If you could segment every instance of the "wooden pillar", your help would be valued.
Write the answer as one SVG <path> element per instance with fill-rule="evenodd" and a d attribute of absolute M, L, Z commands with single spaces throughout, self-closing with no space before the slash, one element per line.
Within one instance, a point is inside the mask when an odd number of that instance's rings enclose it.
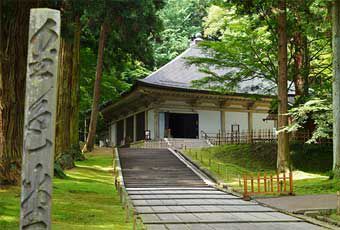
<path fill-rule="evenodd" d="M 123 135 L 124 145 L 125 143 L 126 139 L 125 141 L 126 137 L 126 127 L 127 123 L 126 118 L 123 119 L 124 123 L 124 124 L 123 128 L 124 126 L 123 131 Z"/>
<path fill-rule="evenodd" d="M 133 141 L 134 143 L 137 139 L 137 126 L 136 115 L 137 114 L 133 115 L 133 130 L 134 128 L 133 133 Z"/>
<path fill-rule="evenodd" d="M 250 111 L 248 113 L 248 130 L 249 132 L 253 130 L 253 113 L 254 112 Z"/>
<path fill-rule="evenodd" d="M 225 114 L 226 114 L 224 110 L 222 110 L 220 111 L 221 129 L 220 127 L 222 135 L 224 135 L 226 133 L 226 129 L 225 126 L 226 128 L 226 123 Z"/>
<path fill-rule="evenodd" d="M 157 139 L 155 140 L 159 139 L 159 112 L 158 110 L 154 110 L 154 139 Z"/>
<path fill-rule="evenodd" d="M 149 130 L 148 125 L 148 112 L 146 109 L 145 113 L 145 117 L 144 115 L 145 121 L 145 130 L 143 131 L 148 130 Z"/>

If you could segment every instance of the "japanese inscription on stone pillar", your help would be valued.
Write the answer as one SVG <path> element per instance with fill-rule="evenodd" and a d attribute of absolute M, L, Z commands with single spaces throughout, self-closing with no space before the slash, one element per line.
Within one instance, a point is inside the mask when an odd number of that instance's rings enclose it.
<path fill-rule="evenodd" d="M 60 11 L 49 9 L 31 9 L 29 26 L 28 55 L 26 86 L 25 111 L 23 154 L 21 205 L 21 214 L 20 229 L 30 230 L 31 229 L 51 229 L 51 205 L 54 152 L 55 120 L 56 108 L 57 75 L 60 37 Z"/>

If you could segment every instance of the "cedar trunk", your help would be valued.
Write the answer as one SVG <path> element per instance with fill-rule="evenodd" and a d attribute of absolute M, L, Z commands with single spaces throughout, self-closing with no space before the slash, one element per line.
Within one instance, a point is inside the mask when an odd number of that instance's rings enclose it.
<path fill-rule="evenodd" d="M 29 9 L 37 6 L 37 1 L 25 1 L 15 0 L 13 1 L 0 1 L 0 81 L 0 184 L 7 184 L 19 183 L 20 177 L 23 136 L 24 112 L 25 86 L 27 55 L 28 34 L 29 18 Z"/>
<path fill-rule="evenodd" d="M 79 94 L 80 84 L 80 38 L 81 30 L 80 21 L 80 17 L 76 15 L 75 24 L 75 28 L 73 46 L 73 63 L 72 70 L 71 95 L 71 109 L 70 118 L 71 116 L 70 123 L 70 143 L 72 148 L 77 148 L 80 152 L 79 141 L 79 126 L 80 98 Z"/>
<path fill-rule="evenodd" d="M 307 80 L 304 75 L 305 70 L 304 68 L 305 60 L 304 62 L 305 54 L 304 56 L 305 50 L 304 51 L 305 46 L 304 43 L 306 40 L 303 36 L 301 32 L 297 31 L 299 32 L 295 32 L 294 37 L 293 43 L 295 49 L 293 54 L 294 62 L 294 74 L 293 78 L 295 87 L 295 95 L 297 96 L 301 96 L 305 95 L 305 88 L 306 80 Z"/>
<path fill-rule="evenodd" d="M 79 17 L 77 16 L 75 20 L 75 28 L 73 41 L 72 39 L 66 39 L 62 38 L 61 40 L 59 57 L 60 57 L 58 84 L 57 113 L 55 145 L 55 157 L 58 158 L 63 153 L 75 148 L 79 149 L 78 123 L 79 121 L 79 65 L 80 39 L 80 26 Z"/>
<path fill-rule="evenodd" d="M 279 6 L 280 12 L 278 18 L 278 34 L 279 38 L 278 57 L 278 98 L 279 102 L 278 115 L 278 128 L 281 129 L 288 125 L 287 109 L 288 105 L 287 90 L 287 44 L 286 11 L 286 0 L 279 0 Z M 279 171 L 286 171 L 289 167 L 289 146 L 288 133 L 284 131 L 278 133 L 278 148 L 277 167 Z"/>
<path fill-rule="evenodd" d="M 90 151 L 90 152 L 93 150 L 95 138 L 96 131 L 97 121 L 99 110 L 100 88 L 101 80 L 102 76 L 103 62 L 103 57 L 105 45 L 106 36 L 107 32 L 107 24 L 104 22 L 101 26 L 100 36 L 99 38 L 98 55 L 97 59 L 96 76 L 94 85 L 93 98 L 92 108 L 90 121 L 89 130 L 86 143 L 83 149 L 83 152 Z"/>

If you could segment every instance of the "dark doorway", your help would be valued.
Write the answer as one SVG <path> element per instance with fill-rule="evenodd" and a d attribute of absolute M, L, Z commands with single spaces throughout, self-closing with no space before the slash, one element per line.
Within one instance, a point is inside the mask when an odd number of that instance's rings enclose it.
<path fill-rule="evenodd" d="M 136 139 L 137 141 L 142 140 L 146 139 L 145 138 L 145 112 L 141 112 L 136 115 Z"/>
<path fill-rule="evenodd" d="M 167 129 L 170 129 L 171 137 L 176 138 L 198 138 L 198 114 L 194 114 L 174 113 L 166 113 L 165 118 L 165 125 Z"/>
<path fill-rule="evenodd" d="M 134 116 L 131 116 L 126 119 L 126 135 L 125 140 L 126 144 L 129 143 L 133 142 L 134 134 Z"/>

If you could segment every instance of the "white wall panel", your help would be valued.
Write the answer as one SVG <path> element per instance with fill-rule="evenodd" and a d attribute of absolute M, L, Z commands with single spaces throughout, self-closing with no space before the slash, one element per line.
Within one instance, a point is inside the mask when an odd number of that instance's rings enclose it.
<path fill-rule="evenodd" d="M 220 111 L 212 111 L 202 110 L 198 110 L 199 118 L 199 136 L 201 136 L 201 131 L 203 131 L 207 133 L 218 133 L 221 128 L 221 122 L 220 115 Z"/>
<path fill-rule="evenodd" d="M 112 146 L 115 146 L 116 144 L 116 123 L 112 124 L 111 124 L 110 130 L 111 132 L 110 136 L 111 140 L 110 141 Z"/>
<path fill-rule="evenodd" d="M 248 131 L 248 112 L 226 112 L 226 132 L 231 132 L 231 129 L 232 125 L 239 125 L 240 129 L 240 131 Z"/>
<path fill-rule="evenodd" d="M 274 127 L 274 121 L 272 120 L 267 121 L 263 121 L 263 119 L 267 117 L 269 115 L 266 113 L 253 113 L 253 129 L 255 130 L 259 130 L 259 129 L 263 130 L 264 129 L 268 130 L 268 129 L 272 130 Z"/>
<path fill-rule="evenodd" d="M 147 129 L 150 130 L 151 134 L 151 139 L 154 139 L 155 137 L 154 122 L 154 110 L 149 110 L 147 114 L 148 114 L 148 125 Z"/>

